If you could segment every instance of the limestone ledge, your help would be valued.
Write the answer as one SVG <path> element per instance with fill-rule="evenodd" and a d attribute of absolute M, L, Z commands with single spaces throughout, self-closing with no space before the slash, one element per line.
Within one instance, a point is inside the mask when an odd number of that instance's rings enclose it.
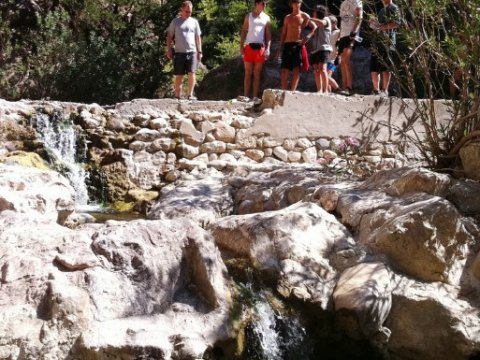
<path fill-rule="evenodd" d="M 211 166 L 223 168 L 227 166 L 238 165 L 257 167 L 287 163 L 330 168 L 335 171 L 348 171 L 362 176 L 377 170 L 396 168 L 422 160 L 410 142 L 403 140 L 396 132 L 411 114 L 413 108 L 407 100 L 374 96 L 362 96 L 346 97 L 332 94 L 328 95 L 274 90 L 264 90 L 262 105 L 255 107 L 251 104 L 235 101 L 180 101 L 172 99 L 139 99 L 110 106 L 49 101 L 31 101 L 9 102 L 0 99 L 0 126 L 7 129 L 6 124 L 27 125 L 30 117 L 37 113 L 55 114 L 62 113 L 64 118 L 69 118 L 82 128 L 89 143 L 89 157 L 99 163 L 112 156 L 121 157 L 133 183 L 145 190 L 159 185 L 163 181 L 171 182 L 176 180 L 179 171 Z M 25 139 L 18 136 L 18 128 L 13 127 L 10 134 L 6 133 L 1 137 L 3 153 L 14 150 L 39 149 L 31 138 Z M 440 119 L 447 118 L 448 114 L 446 104 L 440 101 L 435 104 Z"/>

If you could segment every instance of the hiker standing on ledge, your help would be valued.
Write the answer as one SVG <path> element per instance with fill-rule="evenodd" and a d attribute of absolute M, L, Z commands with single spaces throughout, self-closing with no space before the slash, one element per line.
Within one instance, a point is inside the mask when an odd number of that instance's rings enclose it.
<path fill-rule="evenodd" d="M 166 55 L 168 59 L 174 61 L 175 89 L 175 98 L 181 99 L 183 77 L 188 73 L 188 100 L 196 100 L 193 94 L 196 81 L 195 73 L 198 64 L 201 60 L 202 56 L 202 49 L 201 32 L 199 24 L 197 20 L 191 17 L 193 6 L 191 1 L 183 1 L 181 8 L 180 16 L 172 20 L 168 28 L 166 41 L 167 45 Z M 175 52 L 173 55 L 173 49 L 172 45 L 173 41 L 175 45 Z"/>
<path fill-rule="evenodd" d="M 240 51 L 243 58 L 245 72 L 244 81 L 244 96 L 243 100 L 249 101 L 250 90 L 253 76 L 253 89 L 252 93 L 254 101 L 258 101 L 258 96 L 260 85 L 260 79 L 263 65 L 270 54 L 271 34 L 271 28 L 270 17 L 264 11 L 268 0 L 255 0 L 255 5 L 254 10 L 245 16 L 241 31 L 240 42 Z"/>
<path fill-rule="evenodd" d="M 300 68 L 303 61 L 308 61 L 308 59 L 302 59 L 302 49 L 307 41 L 309 41 L 318 26 L 310 20 L 310 16 L 300 10 L 302 2 L 302 0 L 290 0 L 290 5 L 292 9 L 291 13 L 285 17 L 281 35 L 282 56 L 281 65 L 281 89 L 287 91 L 289 72 L 293 72 L 290 89 L 294 92 L 298 85 Z M 310 28 L 310 32 L 302 39 L 301 34 L 302 30 L 308 26 Z"/>
<path fill-rule="evenodd" d="M 341 3 L 340 10 L 340 15 L 341 19 L 340 28 L 340 38 L 338 44 L 338 53 L 340 57 L 340 64 L 342 83 L 345 95 L 353 95 L 353 89 L 352 84 L 353 82 L 351 60 L 353 49 L 361 40 L 358 36 L 363 15 L 363 7 L 362 0 L 345 0 Z"/>

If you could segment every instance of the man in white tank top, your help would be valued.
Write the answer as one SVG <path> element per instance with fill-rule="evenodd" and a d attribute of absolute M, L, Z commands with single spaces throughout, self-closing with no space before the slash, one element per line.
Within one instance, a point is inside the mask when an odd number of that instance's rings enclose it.
<path fill-rule="evenodd" d="M 268 0 L 255 0 L 255 5 L 254 10 L 245 16 L 241 32 L 240 41 L 240 51 L 243 58 L 245 71 L 244 82 L 244 99 L 248 100 L 252 83 L 252 74 L 253 76 L 253 85 L 252 94 L 253 98 L 257 98 L 259 93 L 261 72 L 266 59 L 269 55 L 270 51 L 271 36 L 270 17 L 263 11 Z"/>

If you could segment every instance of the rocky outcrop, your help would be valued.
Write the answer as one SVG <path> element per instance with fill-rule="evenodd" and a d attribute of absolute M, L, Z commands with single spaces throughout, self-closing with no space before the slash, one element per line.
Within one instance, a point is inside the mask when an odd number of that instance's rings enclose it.
<path fill-rule="evenodd" d="M 225 267 L 210 235 L 187 219 L 147 221 L 115 222 L 87 225 L 74 231 L 60 225 L 56 221 L 63 210 L 55 206 L 69 187 L 64 184 L 66 180 L 56 173 L 33 170 L 16 166 L 2 166 L 3 173 L 0 189 L 14 200 L 0 211 L 0 277 L 2 292 L 0 303 L 0 357 L 5 359 L 23 356 L 40 359 L 61 358 L 83 359 L 89 357 L 127 356 L 141 353 L 153 356 L 157 359 L 185 358 L 200 358 L 217 342 L 230 338 L 228 323 L 229 293 Z"/>
<path fill-rule="evenodd" d="M 186 217 L 204 226 L 218 218 L 229 215 L 233 213 L 233 202 L 232 195 L 233 189 L 228 184 L 223 174 L 214 169 L 195 179 L 187 179 L 165 186 L 162 190 L 159 198 L 148 212 L 148 219 L 173 219 L 181 217 Z"/>
<path fill-rule="evenodd" d="M 66 178 L 53 171 L 44 171 L 33 168 L 0 164 L 0 212 L 6 210 L 11 210 L 20 213 L 28 214 L 34 212 L 37 216 L 41 215 L 62 224 L 66 219 L 75 209 L 75 194 L 72 187 Z M 13 181 L 12 172 L 14 172 L 15 180 Z"/>
<path fill-rule="evenodd" d="M 242 346 L 234 349 L 235 337 L 250 328 L 244 324 L 259 315 L 244 309 L 249 303 L 245 289 L 271 288 L 276 301 L 295 305 L 314 325 L 312 333 L 341 334 L 370 344 L 392 359 L 468 359 L 480 354 L 480 321 L 478 316 L 480 285 L 480 231 L 476 220 L 479 210 L 475 195 L 478 183 L 456 179 L 415 166 L 401 167 L 408 159 L 398 151 L 401 145 L 390 142 L 360 145 L 349 136 L 273 136 L 274 114 L 285 117 L 289 110 L 275 101 L 293 101 L 297 94 L 268 93 L 273 97 L 273 110 L 258 112 L 239 102 L 180 102 L 173 100 L 140 100 L 105 109 L 97 105 L 24 102 L 16 107 L 8 102 L 0 120 L 17 122 L 29 116 L 68 112 L 89 142 L 85 166 L 106 175 L 108 196 L 118 201 L 142 201 L 149 220 L 92 222 L 88 214 L 75 213 L 75 195 L 67 180 L 55 171 L 37 169 L 43 162 L 27 160 L 30 153 L 12 152 L 7 137 L 0 138 L 0 206 L 0 358 L 71 359 L 141 358 L 170 359 L 235 359 L 242 355 Z M 351 99 L 350 111 L 370 99 Z M 354 174 L 365 175 L 380 168 L 387 168 L 364 180 Z M 23 142 L 34 146 L 29 129 Z M 46 155 L 41 146 L 30 148 Z"/>
<path fill-rule="evenodd" d="M 383 325 L 390 312 L 392 304 L 392 287 L 390 279 L 390 274 L 384 263 L 379 262 L 374 262 L 370 263 L 361 263 L 351 267 L 344 271 L 338 280 L 333 296 L 335 309 L 337 312 L 343 310 L 354 311 L 358 319 L 362 331 L 368 338 L 376 337 L 376 340 L 384 344 L 388 341 L 391 331 Z M 347 331 L 352 330 L 347 327 Z"/>
<path fill-rule="evenodd" d="M 246 258 L 251 262 L 252 266 L 261 272 L 265 272 L 267 277 L 276 279 L 278 291 L 288 298 L 291 294 L 296 297 L 316 303 L 322 308 L 326 308 L 333 288 L 336 271 L 330 263 L 330 255 L 342 253 L 347 255 L 353 246 L 353 240 L 348 232 L 333 216 L 314 204 L 299 203 L 279 211 L 265 212 L 258 214 L 232 216 L 223 218 L 209 225 L 208 229 L 221 249 L 231 252 L 235 257 Z"/>
<path fill-rule="evenodd" d="M 97 105 L 49 102 L 0 103 L 5 114 L 0 124 L 9 130 L 0 140 L 4 150 L 0 158 L 8 156 L 12 162 L 11 150 L 34 150 L 50 163 L 56 162 L 39 140 L 39 121 L 46 117 L 54 128 L 70 127 L 80 132 L 77 141 L 80 146 L 77 156 L 85 164 L 84 168 L 98 175 L 90 177 L 90 188 L 103 191 L 104 201 L 111 203 L 122 202 L 144 209 L 147 205 L 138 203 L 138 194 L 144 191 L 158 192 L 162 187 L 181 178 L 183 174 L 209 167 L 224 171 L 233 169 L 239 165 L 251 168 L 259 166 L 281 167 L 286 163 L 352 173 L 363 176 L 377 170 L 403 167 L 416 157 L 407 144 L 384 130 L 393 123 L 401 128 L 403 119 L 391 115 L 401 112 L 408 117 L 409 101 L 397 99 L 386 100 L 373 96 L 347 98 L 337 95 L 324 96 L 314 93 L 296 93 L 265 90 L 262 107 L 236 101 L 188 102 L 169 99 L 139 100 L 104 108 Z M 446 107 L 438 100 L 435 104 L 439 120 L 446 112 Z M 376 123 L 374 133 L 366 133 L 361 129 L 372 128 L 372 121 Z M 309 116 L 302 115 L 305 108 L 313 106 Z M 372 137 L 377 137 L 377 144 L 366 140 Z M 58 169 L 63 165 L 55 164 Z"/>

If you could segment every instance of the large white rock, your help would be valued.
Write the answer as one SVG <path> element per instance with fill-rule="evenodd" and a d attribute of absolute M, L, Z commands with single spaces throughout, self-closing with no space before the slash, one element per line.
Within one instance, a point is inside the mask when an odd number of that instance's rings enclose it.
<path fill-rule="evenodd" d="M 282 210 L 254 214 L 230 216 L 218 220 L 210 224 L 208 228 L 219 247 L 232 253 L 236 256 L 248 258 L 252 264 L 257 270 L 275 274 L 280 278 L 279 285 L 281 293 L 285 296 L 303 294 L 300 296 L 325 308 L 334 286 L 336 271 L 330 263 L 330 255 L 334 252 L 346 251 L 353 246 L 353 240 L 347 229 L 337 221 L 333 215 L 328 213 L 317 205 L 309 203 L 298 203 Z"/>
<path fill-rule="evenodd" d="M 333 296 L 335 309 L 336 311 L 344 309 L 353 311 L 358 317 L 361 328 L 366 337 L 371 337 L 379 332 L 385 336 L 385 341 L 390 335 L 390 331 L 383 326 L 386 319 L 389 314 L 392 303 L 390 277 L 389 271 L 383 263 L 375 262 L 371 263 L 361 263 L 349 268 L 342 273 L 337 283 Z"/>
<path fill-rule="evenodd" d="M 74 211 L 75 207 L 74 199 L 75 197 L 75 191 L 67 179 L 56 172 L 52 171 L 45 171 L 27 167 L 0 164 L 0 212 L 6 210 L 11 210 L 22 213 L 26 213 L 35 212 L 37 217 L 41 215 L 53 220 L 61 222 L 65 220 L 68 215 Z"/>
<path fill-rule="evenodd" d="M 222 216 L 230 215 L 233 211 L 233 200 L 231 195 L 232 189 L 226 182 L 222 174 L 212 169 L 211 171 L 196 179 L 183 181 L 168 185 L 163 188 L 159 197 L 150 210 L 148 214 L 148 219 L 174 219 L 178 217 L 187 217 L 200 224 L 204 225 Z"/>
<path fill-rule="evenodd" d="M 463 224 L 461 216 L 452 204 L 441 198 L 424 194 L 423 196 L 411 195 L 403 198 L 403 203 L 392 206 L 389 210 L 380 210 L 363 216 L 360 226 L 359 235 L 359 241 L 389 258 L 393 268 L 424 281 L 442 281 L 454 284 L 459 284 L 462 271 L 468 252 L 468 246 L 474 240 Z"/>
<path fill-rule="evenodd" d="M 18 357 L 21 352 L 26 358 L 42 359 L 65 358 L 71 349 L 78 359 L 90 356 L 105 356 L 116 353 L 124 356 L 145 353 L 166 354 L 155 359 L 190 358 L 202 358 L 205 351 L 218 341 L 226 340 L 230 335 L 228 325 L 228 309 L 229 293 L 227 287 L 226 270 L 212 238 L 203 230 L 189 220 L 171 221 L 134 221 L 130 223 L 111 221 L 104 225 L 92 225 L 80 231 L 73 231 L 58 225 L 47 218 L 15 213 L 7 210 L 0 214 L 0 261 L 2 292 L 0 299 L 0 355 L 6 359 Z"/>
<path fill-rule="evenodd" d="M 477 300 L 469 299 L 460 294 L 462 290 L 458 287 L 436 282 L 428 284 L 416 281 L 410 278 L 396 275 L 392 281 L 392 308 L 385 324 L 392 332 L 387 346 L 390 351 L 401 359 L 450 360 L 462 360 L 475 358 L 480 352 L 480 321 L 477 304 L 478 297 L 474 295 Z"/>

